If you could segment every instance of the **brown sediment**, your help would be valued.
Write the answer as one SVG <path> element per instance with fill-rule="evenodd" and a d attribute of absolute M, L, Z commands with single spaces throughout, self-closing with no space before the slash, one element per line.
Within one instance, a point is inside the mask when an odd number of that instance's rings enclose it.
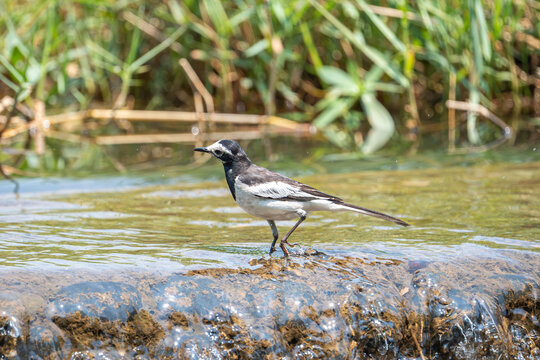
<path fill-rule="evenodd" d="M 141 310 L 130 317 L 125 323 L 119 320 L 113 321 L 84 316 L 78 311 L 70 315 L 63 317 L 55 316 L 51 319 L 57 326 L 65 332 L 71 341 L 74 350 L 87 349 L 91 349 L 95 347 L 99 344 L 98 348 L 112 346 L 120 351 L 125 351 L 126 348 L 132 348 L 143 344 L 148 349 L 152 349 L 164 337 L 165 332 L 156 320 L 145 310 Z"/>
<path fill-rule="evenodd" d="M 188 327 L 189 323 L 187 316 L 179 312 L 175 311 L 168 316 L 170 323 L 169 330 L 173 326 L 179 326 L 185 329 L 189 328 Z"/>

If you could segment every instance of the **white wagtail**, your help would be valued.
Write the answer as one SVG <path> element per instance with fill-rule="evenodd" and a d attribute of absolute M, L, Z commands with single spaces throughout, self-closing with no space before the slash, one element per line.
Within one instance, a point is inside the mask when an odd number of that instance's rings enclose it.
<path fill-rule="evenodd" d="M 210 146 L 195 148 L 194 151 L 206 152 L 211 154 L 222 161 L 225 170 L 226 180 L 233 197 L 237 204 L 247 213 L 266 220 L 272 229 L 273 241 L 270 250 L 271 255 L 275 250 L 275 245 L 279 235 L 275 220 L 287 220 L 299 218 L 297 222 L 280 242 L 280 246 L 285 256 L 288 257 L 288 251 L 284 245 L 295 246 L 286 241 L 293 232 L 306 218 L 309 213 L 315 211 L 352 211 L 390 221 L 403 226 L 410 225 L 403 221 L 382 213 L 346 203 L 340 198 L 323 193 L 316 189 L 264 168 L 253 164 L 239 144 L 232 140 L 220 140 Z"/>

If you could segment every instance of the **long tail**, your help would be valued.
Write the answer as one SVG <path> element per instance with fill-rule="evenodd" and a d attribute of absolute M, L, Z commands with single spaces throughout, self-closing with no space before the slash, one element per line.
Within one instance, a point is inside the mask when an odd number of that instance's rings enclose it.
<path fill-rule="evenodd" d="M 335 204 L 341 205 L 348 209 L 349 210 L 357 212 L 363 214 L 379 218 L 385 220 L 390 221 L 402 226 L 409 226 L 411 225 L 401 220 L 386 214 L 382 213 L 376 211 L 350 204 L 342 202 L 343 203 L 337 203 Z"/>

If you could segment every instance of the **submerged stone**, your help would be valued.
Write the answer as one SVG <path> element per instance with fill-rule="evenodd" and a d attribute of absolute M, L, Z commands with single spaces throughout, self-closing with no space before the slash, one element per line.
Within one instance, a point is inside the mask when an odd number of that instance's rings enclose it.
<path fill-rule="evenodd" d="M 117 320 L 126 321 L 129 316 L 137 312 L 141 307 L 141 300 L 137 290 L 134 286 L 128 284 L 116 282 L 82 282 L 61 288 L 50 302 L 49 307 L 49 315 L 52 317 L 64 317 L 73 315 L 78 312 L 82 315 L 95 318 L 112 321 Z"/>
<path fill-rule="evenodd" d="M 61 330 L 52 324 L 48 324 L 49 326 L 42 325 L 33 323 L 30 327 L 28 337 L 26 340 L 26 347 L 31 350 L 29 354 L 31 358 L 41 359 L 53 358 L 58 357 L 62 358 L 66 355 L 63 352 L 63 347 L 66 342 L 62 335 Z"/>
<path fill-rule="evenodd" d="M 480 294 L 463 287 L 454 301 L 455 292 L 450 292 L 460 274 L 460 266 L 445 264 L 427 264 L 411 273 L 409 264 L 400 262 L 370 263 L 355 258 L 336 259 L 324 256 L 312 261 L 257 260 L 251 264 L 260 267 L 253 269 L 208 269 L 169 277 L 164 282 L 153 287 L 154 296 L 158 301 L 160 318 L 169 322 L 170 334 L 163 344 L 163 354 L 182 358 L 196 354 L 213 358 L 260 358 L 270 356 L 291 356 L 295 358 L 359 358 L 446 357 L 466 359 L 479 355 L 505 358 L 512 337 L 502 337 L 497 332 L 500 321 L 509 323 L 502 304 L 509 304 L 507 300 L 502 303 L 488 305 L 473 299 L 498 294 L 506 287 L 537 289 L 538 285 L 532 278 L 522 277 L 519 286 L 515 279 L 509 284 L 500 284 Z M 514 345 L 515 351 L 511 354 L 535 353 L 536 329 L 532 319 L 525 331 L 523 326 L 508 327 L 517 344 L 528 338 L 530 345 Z M 470 289 L 478 288 L 483 281 L 481 276 L 468 283 Z M 531 290 L 520 295 L 530 304 Z M 378 280 L 374 283 L 361 274 Z M 508 313 L 522 314 L 521 310 Z"/>
<path fill-rule="evenodd" d="M 9 316 L 0 319 L 0 355 L 9 358 L 62 358 L 85 359 L 157 358 L 260 359 L 268 358 L 323 359 L 412 359 L 493 359 L 535 358 L 539 356 L 540 309 L 538 276 L 534 262 L 522 263 L 512 260 L 510 253 L 508 260 L 463 258 L 456 262 L 429 262 L 420 267 L 407 262 L 388 259 L 367 260 L 351 257 L 336 258 L 320 254 L 290 259 L 254 259 L 248 268 L 212 268 L 165 276 L 153 273 L 124 276 L 125 280 L 138 278 L 133 285 L 125 282 L 79 282 L 54 291 L 48 306 L 21 321 L 13 322 Z"/>
<path fill-rule="evenodd" d="M 18 319 L 12 316 L 7 315 L 3 314 L 5 315 L 0 315 L 0 359 L 3 359 L 5 357 L 15 357 L 17 354 L 17 347 L 20 342 L 21 330 L 20 325 Z"/>

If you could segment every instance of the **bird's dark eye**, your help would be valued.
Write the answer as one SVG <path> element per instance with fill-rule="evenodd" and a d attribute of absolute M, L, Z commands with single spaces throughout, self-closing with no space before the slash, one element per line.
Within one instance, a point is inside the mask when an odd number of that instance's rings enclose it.
<path fill-rule="evenodd" d="M 220 156 L 224 153 L 220 150 L 215 150 L 214 152 L 216 156 Z"/>

